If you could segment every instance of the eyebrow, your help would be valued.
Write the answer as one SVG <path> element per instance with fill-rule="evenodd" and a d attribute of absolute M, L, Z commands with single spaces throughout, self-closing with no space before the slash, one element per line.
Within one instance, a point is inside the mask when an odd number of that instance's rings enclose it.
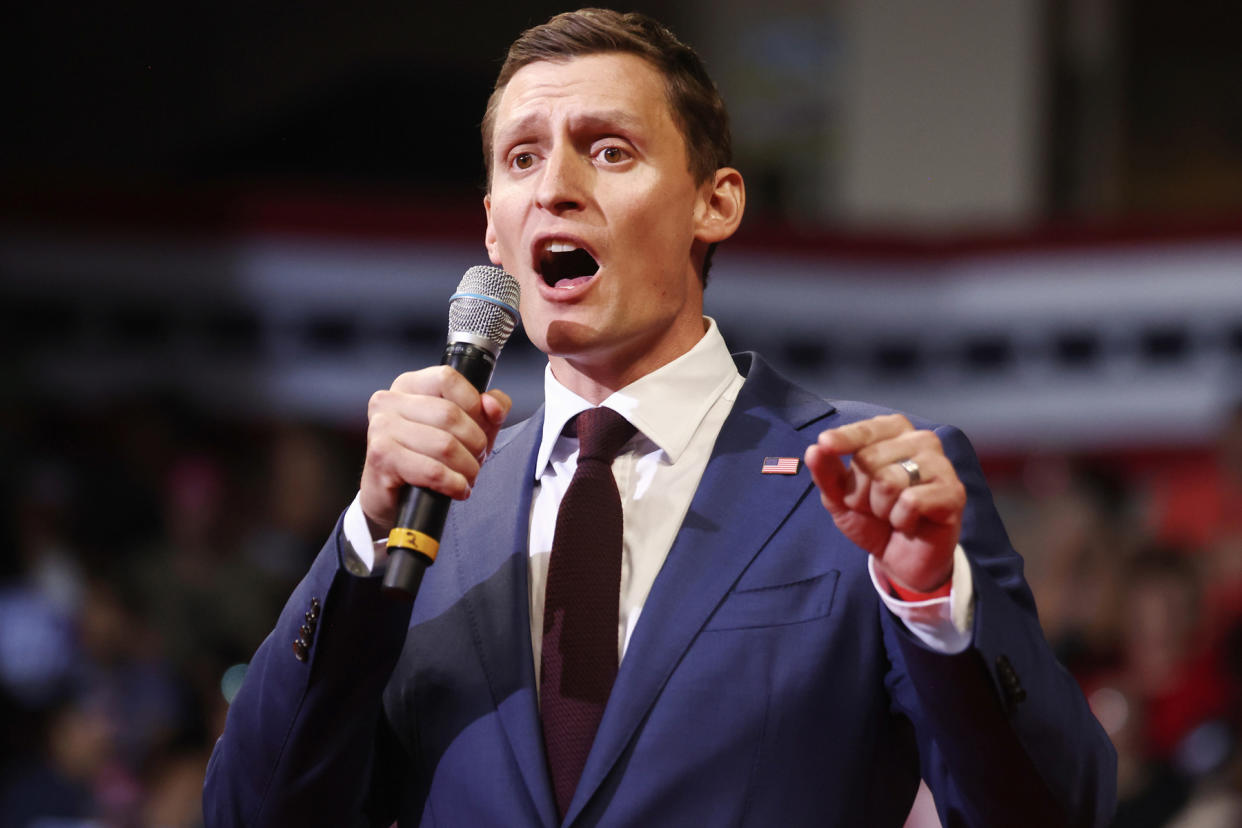
<path fill-rule="evenodd" d="M 626 110 L 620 109 L 605 109 L 571 116 L 571 130 L 631 133 L 637 131 L 641 125 L 641 120 Z M 537 131 L 537 127 L 544 119 L 542 113 L 536 111 L 526 115 L 498 130 L 495 144 L 498 150 L 505 144 L 510 145 L 523 142 L 514 139 Z"/>

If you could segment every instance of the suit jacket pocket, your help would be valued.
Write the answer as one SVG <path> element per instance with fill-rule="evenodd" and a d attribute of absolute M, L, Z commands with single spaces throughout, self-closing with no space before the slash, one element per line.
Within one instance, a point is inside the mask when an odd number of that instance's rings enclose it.
<path fill-rule="evenodd" d="M 706 625 L 705 630 L 729 630 L 800 623 L 830 614 L 840 573 L 837 569 L 793 582 L 743 589 L 736 589 L 728 594 Z"/>

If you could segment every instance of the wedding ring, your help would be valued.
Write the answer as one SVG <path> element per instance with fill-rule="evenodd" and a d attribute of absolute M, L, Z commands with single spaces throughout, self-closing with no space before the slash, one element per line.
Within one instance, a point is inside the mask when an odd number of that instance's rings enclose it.
<path fill-rule="evenodd" d="M 907 485 L 912 486 L 918 485 L 921 480 L 921 472 L 918 463 L 912 459 L 904 459 L 897 464 L 907 473 L 909 481 Z"/>

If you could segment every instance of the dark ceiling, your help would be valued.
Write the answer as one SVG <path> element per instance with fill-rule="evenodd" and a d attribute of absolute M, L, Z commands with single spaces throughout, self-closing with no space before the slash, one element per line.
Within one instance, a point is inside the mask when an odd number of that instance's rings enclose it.
<path fill-rule="evenodd" d="M 174 3 L 139 0 L 122 4 L 28 3 L 6 13 L 6 120 L 0 164 L 0 179 L 22 189 L 247 183 L 257 181 L 374 186 L 416 191 L 475 186 L 481 177 L 477 124 L 506 45 L 523 29 L 566 7 L 550 3 L 425 3 L 391 0 L 353 4 L 331 1 Z M 640 4 L 676 28 L 678 20 L 651 4 Z"/>

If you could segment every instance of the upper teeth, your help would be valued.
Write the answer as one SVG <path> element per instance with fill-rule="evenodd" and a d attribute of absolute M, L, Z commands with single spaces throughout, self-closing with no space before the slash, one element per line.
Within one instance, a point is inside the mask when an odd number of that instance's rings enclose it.
<path fill-rule="evenodd" d="M 578 246 L 570 242 L 553 240 L 545 243 L 545 251 L 552 253 L 557 253 L 570 252 L 579 248 Z"/>

